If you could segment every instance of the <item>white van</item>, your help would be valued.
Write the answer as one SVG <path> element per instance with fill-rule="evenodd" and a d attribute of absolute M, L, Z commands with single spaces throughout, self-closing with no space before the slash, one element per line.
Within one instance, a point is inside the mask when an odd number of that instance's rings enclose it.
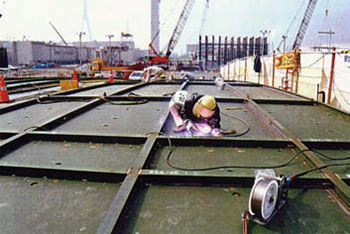
<path fill-rule="evenodd" d="M 142 80 L 144 73 L 143 71 L 134 71 L 130 74 L 129 79 L 132 80 Z"/>

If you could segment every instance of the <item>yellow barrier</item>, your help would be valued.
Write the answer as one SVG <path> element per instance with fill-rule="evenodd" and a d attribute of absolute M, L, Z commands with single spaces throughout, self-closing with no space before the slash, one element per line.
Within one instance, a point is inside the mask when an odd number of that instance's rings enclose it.
<path fill-rule="evenodd" d="M 61 82 L 60 80 L 61 91 L 70 90 L 70 89 L 74 89 L 78 88 L 78 80 L 62 80 Z"/>

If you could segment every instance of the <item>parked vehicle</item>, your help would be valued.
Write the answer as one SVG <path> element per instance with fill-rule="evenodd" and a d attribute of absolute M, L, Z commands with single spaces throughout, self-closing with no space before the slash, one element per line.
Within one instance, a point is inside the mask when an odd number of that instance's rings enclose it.
<path fill-rule="evenodd" d="M 144 73 L 143 71 L 134 71 L 130 74 L 129 79 L 132 80 L 142 80 Z"/>

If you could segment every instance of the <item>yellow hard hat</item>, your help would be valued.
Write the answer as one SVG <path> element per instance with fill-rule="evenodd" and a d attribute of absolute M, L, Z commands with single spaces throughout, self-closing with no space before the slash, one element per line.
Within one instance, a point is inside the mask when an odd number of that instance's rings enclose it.
<path fill-rule="evenodd" d="M 214 114 L 214 110 L 216 107 L 216 101 L 214 97 L 210 95 L 205 95 L 198 100 L 194 106 L 192 111 L 195 116 L 199 118 L 205 118 L 210 117 Z"/>

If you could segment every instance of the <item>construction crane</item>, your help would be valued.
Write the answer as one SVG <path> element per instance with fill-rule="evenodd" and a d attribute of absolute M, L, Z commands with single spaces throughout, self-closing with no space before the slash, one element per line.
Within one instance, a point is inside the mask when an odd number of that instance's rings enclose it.
<path fill-rule="evenodd" d="M 309 2 L 305 13 L 303 19 L 301 23 L 297 34 L 293 44 L 292 47 L 293 50 L 300 47 L 304 38 L 306 31 L 310 21 L 315 7 L 317 2 L 317 0 L 309 0 Z"/>
<path fill-rule="evenodd" d="M 169 58 L 179 40 L 183 30 L 191 11 L 194 4 L 195 0 L 187 0 L 183 8 L 176 25 L 168 43 L 166 52 L 161 56 L 153 46 L 153 42 L 159 33 L 159 31 L 155 37 L 154 37 L 149 45 L 149 47 L 153 52 L 156 56 L 150 56 L 149 61 L 152 65 L 155 64 L 166 64 L 169 62 Z"/>
<path fill-rule="evenodd" d="M 52 27 L 54 30 L 58 35 L 66 46 L 68 46 L 67 42 L 65 41 L 63 37 L 51 22 L 48 23 L 52 26 Z"/>

